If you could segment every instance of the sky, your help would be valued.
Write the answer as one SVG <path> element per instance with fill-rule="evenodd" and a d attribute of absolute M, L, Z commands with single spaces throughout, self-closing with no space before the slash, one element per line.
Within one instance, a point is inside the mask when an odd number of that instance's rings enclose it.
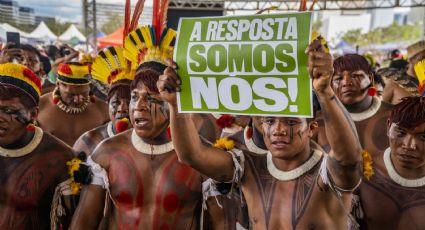
<path fill-rule="evenodd" d="M 20 6 L 31 7 L 35 9 L 36 15 L 49 16 L 58 18 L 62 20 L 70 21 L 75 22 L 81 22 L 82 18 L 82 0 L 22 0 L 16 0 Z M 125 0 L 97 0 L 97 2 L 102 3 L 125 3 Z M 152 0 L 148 0 L 144 3 L 147 5 L 151 5 Z M 138 0 L 131 0 L 134 5 Z"/>

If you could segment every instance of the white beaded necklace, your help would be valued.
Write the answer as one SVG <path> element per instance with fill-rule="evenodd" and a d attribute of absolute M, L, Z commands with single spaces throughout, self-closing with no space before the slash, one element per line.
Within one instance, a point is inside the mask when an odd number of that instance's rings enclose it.
<path fill-rule="evenodd" d="M 278 169 L 274 164 L 272 158 L 273 158 L 271 153 L 269 151 L 267 154 L 267 167 L 270 174 L 277 179 L 283 181 L 288 181 L 296 179 L 301 176 L 303 175 L 310 170 L 320 161 L 323 154 L 322 152 L 318 150 L 314 150 L 314 151 L 311 157 L 305 162 L 300 166 L 292 170 L 288 171 L 283 171 Z"/>
<path fill-rule="evenodd" d="M 381 99 L 380 101 L 377 97 L 373 97 L 372 101 L 372 105 L 366 110 L 362 112 L 358 113 L 350 113 L 351 117 L 353 121 L 361 121 L 369 118 L 376 114 L 379 109 L 381 105 Z"/>
<path fill-rule="evenodd" d="M 135 149 L 139 152 L 149 155 L 160 155 L 172 151 L 174 148 L 172 141 L 169 142 L 161 145 L 152 145 L 145 142 L 137 135 L 134 129 L 133 129 L 131 137 L 131 141 Z"/>
<path fill-rule="evenodd" d="M 391 149 L 387 148 L 384 153 L 383 160 L 384 158 L 384 163 L 388 173 L 389 177 L 396 183 L 404 187 L 421 187 L 425 185 L 425 176 L 421 178 L 415 179 L 408 179 L 401 176 L 397 173 L 392 162 L 390 157 L 391 153 Z"/>
<path fill-rule="evenodd" d="M 244 130 L 244 138 L 245 144 L 247 148 L 250 152 L 255 153 L 259 155 L 263 155 L 267 154 L 268 150 L 264 149 L 261 148 L 257 146 L 254 142 L 252 138 L 249 138 L 247 134 L 248 134 L 249 129 L 251 129 L 251 128 L 247 126 Z"/>
<path fill-rule="evenodd" d="M 19 149 L 7 149 L 0 147 L 0 156 L 7 157 L 19 157 L 24 156 L 32 152 L 40 143 L 42 139 L 43 135 L 43 131 L 41 128 L 37 127 L 35 127 L 35 132 L 33 137 L 31 141 L 25 146 Z"/>
<path fill-rule="evenodd" d="M 112 122 L 109 122 L 107 125 L 107 133 L 109 137 L 111 137 L 115 136 L 115 133 L 113 131 Z"/>

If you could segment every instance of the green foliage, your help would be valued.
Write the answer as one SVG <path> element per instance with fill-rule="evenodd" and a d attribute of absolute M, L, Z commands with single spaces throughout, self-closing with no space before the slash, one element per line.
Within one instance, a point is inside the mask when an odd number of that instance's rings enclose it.
<path fill-rule="evenodd" d="M 118 14 L 114 13 L 110 13 L 109 15 L 108 13 L 108 20 L 102 25 L 101 30 L 102 31 L 107 34 L 113 33 L 114 32 L 118 29 L 123 26 L 124 18 L 124 17 Z"/>
<path fill-rule="evenodd" d="M 317 20 L 313 22 L 312 26 L 312 30 L 315 31 L 319 31 L 323 25 L 323 22 L 321 20 Z"/>
<path fill-rule="evenodd" d="M 61 22 L 54 20 L 47 20 L 49 21 L 45 21 L 45 23 L 49 28 L 55 35 L 59 36 L 69 28 L 69 26 L 73 23 L 67 22 Z"/>
<path fill-rule="evenodd" d="M 368 32 L 368 33 L 363 34 L 360 29 L 350 30 L 340 35 L 339 38 L 344 41 L 350 44 L 355 45 L 365 46 L 371 44 L 383 44 L 391 42 L 409 41 L 413 41 L 417 40 L 421 38 L 421 24 L 417 23 L 413 25 L 400 25 L 397 23 L 393 23 L 391 26 L 383 28 L 377 28 Z"/>

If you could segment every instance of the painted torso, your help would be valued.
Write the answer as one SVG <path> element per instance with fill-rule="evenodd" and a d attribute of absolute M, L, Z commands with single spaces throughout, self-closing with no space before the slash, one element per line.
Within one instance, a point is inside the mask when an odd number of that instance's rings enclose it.
<path fill-rule="evenodd" d="M 377 113 L 371 117 L 367 119 L 360 121 L 353 122 L 355 123 L 360 142 L 363 148 L 367 151 L 374 156 L 378 155 L 386 149 L 389 145 L 388 138 L 386 134 L 387 126 L 387 121 L 391 113 L 392 105 L 382 102 L 381 106 Z M 319 143 L 324 149 L 329 150 L 329 145 L 327 141 L 323 121 L 318 118 L 319 126 Z"/>
<path fill-rule="evenodd" d="M 56 186 L 68 178 L 66 162 L 72 158 L 72 154 L 71 149 L 55 138 L 48 134 L 44 134 L 42 141 L 34 151 L 25 156 L 14 158 L 0 156 L 0 229 L 50 229 L 50 215 L 51 205 Z"/>
<path fill-rule="evenodd" d="M 107 104 L 99 100 L 94 103 L 89 104 L 89 105 L 85 111 L 79 114 L 68 114 L 58 108 L 52 101 L 51 92 L 42 96 L 40 100 L 40 112 L 37 120 L 45 132 L 48 132 L 57 137 L 69 145 L 72 146 L 79 137 L 85 132 L 95 128 L 104 124 L 109 120 Z"/>
<path fill-rule="evenodd" d="M 416 230 L 421 230 L 425 229 L 425 220 L 424 216 L 425 210 L 425 187 L 410 188 L 399 185 L 390 179 L 384 165 L 381 154 L 380 158 L 374 156 L 375 175 L 371 177 L 369 181 L 365 179 L 360 187 L 360 194 L 362 206 L 364 211 L 366 224 L 365 229 L 378 229 L 399 230 L 403 229 Z"/>
<path fill-rule="evenodd" d="M 250 220 L 250 226 L 255 229 L 346 229 L 347 214 L 338 202 L 337 198 L 333 191 L 319 181 L 318 174 L 321 161 L 314 167 L 306 173 L 295 180 L 287 181 L 281 181 L 273 177 L 268 171 L 266 157 L 255 155 L 245 153 L 245 173 L 242 179 L 242 189 L 247 203 Z M 350 203 L 351 195 L 343 196 L 344 201 L 346 208 Z"/>
<path fill-rule="evenodd" d="M 102 149 L 109 149 L 102 158 L 107 159 L 108 164 L 106 168 L 108 175 L 111 195 L 114 204 L 112 210 L 109 221 L 109 229 L 197 229 L 202 199 L 201 189 L 202 178 L 199 173 L 187 166 L 179 163 L 176 153 L 173 151 L 160 155 L 150 155 L 141 153 L 136 150 L 131 143 L 130 139 L 131 131 L 124 133 L 108 139 L 100 145 Z"/>
<path fill-rule="evenodd" d="M 77 153 L 80 152 L 84 152 L 88 155 L 90 155 L 94 150 L 100 142 L 109 137 L 107 130 L 108 123 L 99 127 L 92 130 L 88 131 L 78 138 L 73 147 L 73 148 Z"/>

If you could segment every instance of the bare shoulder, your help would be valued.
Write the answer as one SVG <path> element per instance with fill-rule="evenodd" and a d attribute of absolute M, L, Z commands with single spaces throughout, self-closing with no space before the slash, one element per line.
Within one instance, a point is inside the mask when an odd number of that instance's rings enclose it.
<path fill-rule="evenodd" d="M 98 145 L 97 146 L 93 152 L 92 157 L 92 159 L 104 168 L 106 169 L 109 168 L 109 162 L 110 156 L 117 152 L 117 151 L 121 151 L 128 148 L 130 141 L 132 129 L 131 129 L 112 137 L 104 140 Z"/>
<path fill-rule="evenodd" d="M 58 153 L 68 159 L 71 159 L 75 154 L 71 147 L 56 137 L 50 134 L 45 132 L 43 137 L 43 141 L 41 143 L 40 148 L 41 146 L 43 152 L 44 152 Z"/>
<path fill-rule="evenodd" d="M 79 139 L 81 139 L 83 137 L 91 139 L 103 139 L 102 131 L 106 128 L 107 124 L 100 126 L 88 131 L 87 131 L 82 135 L 81 135 Z"/>
<path fill-rule="evenodd" d="M 94 149 L 103 139 L 107 138 L 106 131 L 107 128 L 107 124 L 100 126 L 91 130 L 87 131 L 80 136 L 75 143 L 74 142 L 73 149 L 78 152 L 84 151 L 87 154 L 91 154 Z"/>
<path fill-rule="evenodd" d="M 98 114 L 99 116 L 100 114 L 99 119 L 101 116 L 102 122 L 102 123 L 106 123 L 104 122 L 109 121 L 109 111 L 108 104 L 100 99 L 96 97 L 96 99 L 94 103 L 92 103 L 93 112 Z"/>
<path fill-rule="evenodd" d="M 229 139 L 234 141 L 235 143 L 236 141 L 237 146 L 245 145 L 244 135 L 244 131 L 242 130 L 243 131 L 239 131 L 233 134 L 228 137 Z"/>
<path fill-rule="evenodd" d="M 96 99 L 94 103 L 94 104 L 98 110 L 103 111 L 101 112 L 106 112 L 104 111 L 108 112 L 108 104 L 100 99 L 96 97 Z"/>
<path fill-rule="evenodd" d="M 380 106 L 379 112 L 386 112 L 391 111 L 394 106 L 394 105 L 384 101 L 381 102 L 381 108 Z"/>
<path fill-rule="evenodd" d="M 387 110 L 391 110 L 394 106 L 394 105 L 387 102 L 382 101 L 381 103 L 381 107 L 380 110 L 387 111 Z"/>
<path fill-rule="evenodd" d="M 52 93 L 50 92 L 51 93 L 47 93 L 41 96 L 40 98 L 39 107 L 42 108 L 49 106 L 51 98 L 52 98 Z"/>

